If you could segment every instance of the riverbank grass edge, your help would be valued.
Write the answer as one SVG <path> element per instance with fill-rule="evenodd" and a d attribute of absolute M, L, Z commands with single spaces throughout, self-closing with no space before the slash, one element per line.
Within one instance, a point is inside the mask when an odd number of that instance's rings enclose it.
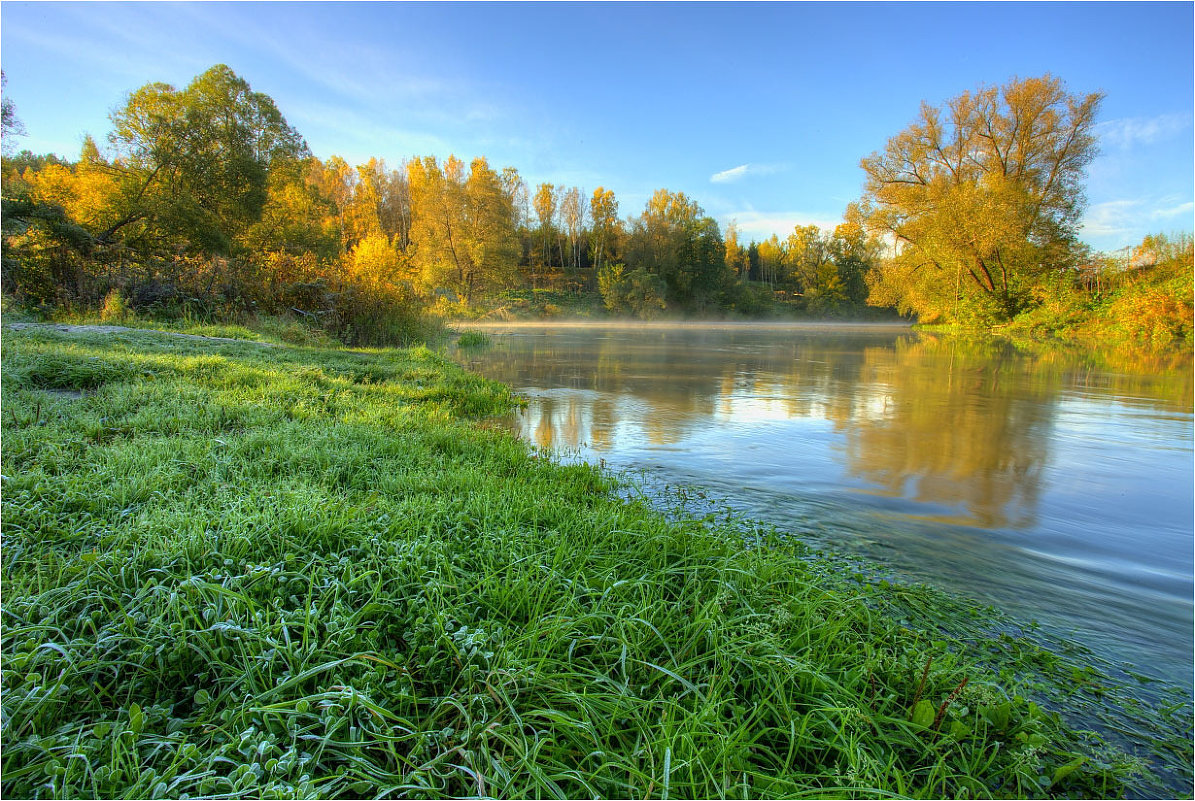
<path fill-rule="evenodd" d="M 678 520 L 614 492 L 615 478 L 591 466 L 560 464 L 484 421 L 518 403 L 508 388 L 471 375 L 428 348 L 371 350 L 185 338 L 149 331 L 84 333 L 35 328 L 3 332 L 3 751 L 4 797 L 865 797 L 1112 796 L 1160 785 L 1149 763 L 1072 726 L 1050 705 L 1050 693 L 1097 698 L 1108 690 L 1101 673 L 1007 633 L 981 639 L 978 608 L 936 606 L 930 590 L 892 585 L 747 521 Z M 1173 737 L 1145 733 L 1160 764 L 1189 764 L 1190 716 L 1181 706 L 1166 713 Z"/>

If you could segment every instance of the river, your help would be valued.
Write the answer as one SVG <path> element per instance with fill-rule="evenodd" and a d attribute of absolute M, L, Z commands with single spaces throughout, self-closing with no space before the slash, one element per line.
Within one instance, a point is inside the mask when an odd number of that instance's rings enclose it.
<path fill-rule="evenodd" d="M 981 600 L 1082 643 L 1104 658 L 1186 688 L 1192 676 L 1193 489 L 1194 484 L 1191 355 L 1149 360 L 1097 354 L 1025 353 L 1003 343 L 936 338 L 899 326 L 722 324 L 682 326 L 545 323 L 482 326 L 493 342 L 489 348 L 457 352 L 470 369 L 510 385 L 529 402 L 506 422 L 522 437 L 563 457 L 584 459 L 661 484 L 691 487 L 754 519 L 774 524 L 812 543 L 879 561 L 896 575 Z"/>

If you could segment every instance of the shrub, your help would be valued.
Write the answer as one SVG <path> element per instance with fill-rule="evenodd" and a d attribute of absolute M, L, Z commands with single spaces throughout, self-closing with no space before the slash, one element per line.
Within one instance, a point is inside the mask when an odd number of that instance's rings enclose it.
<path fill-rule="evenodd" d="M 101 322 L 125 322 L 130 316 L 130 310 L 124 298 L 122 291 L 117 287 L 108 292 L 104 299 L 100 314 Z"/>
<path fill-rule="evenodd" d="M 659 277 L 642 268 L 629 272 L 624 264 L 615 264 L 600 269 L 598 275 L 599 289 L 606 307 L 610 311 L 616 313 L 629 313 L 644 319 L 649 319 L 658 315 L 667 306 L 664 298 L 666 290 L 664 283 Z"/>

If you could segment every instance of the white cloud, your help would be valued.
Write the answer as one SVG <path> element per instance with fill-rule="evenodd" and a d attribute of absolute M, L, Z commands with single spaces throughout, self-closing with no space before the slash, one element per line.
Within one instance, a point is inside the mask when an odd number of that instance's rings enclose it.
<path fill-rule="evenodd" d="M 452 150 L 452 143 L 441 137 L 394 124 L 390 115 L 367 115 L 341 105 L 310 101 L 299 104 L 291 104 L 287 110 L 288 121 L 302 131 L 314 152 L 323 159 L 337 154 L 355 163 L 366 160 L 370 157 L 385 157 L 392 167 L 397 167 L 397 160 L 414 155 L 435 154 L 446 157 Z"/>
<path fill-rule="evenodd" d="M 1091 205 L 1081 224 L 1084 234 L 1091 236 L 1122 236 L 1129 233 L 1133 230 L 1131 219 L 1140 212 L 1134 211 L 1141 206 L 1141 201 L 1127 200 L 1117 200 Z"/>
<path fill-rule="evenodd" d="M 1085 238 L 1098 247 L 1108 247 L 1114 241 L 1122 245 L 1137 243 L 1147 234 L 1158 232 L 1159 227 L 1177 226 L 1185 230 L 1191 230 L 1195 211 L 1195 203 L 1173 196 L 1156 198 L 1121 199 L 1094 204 L 1090 207 L 1081 224 L 1081 229 Z"/>
<path fill-rule="evenodd" d="M 776 173 L 787 169 L 787 165 L 781 164 L 753 164 L 747 163 L 711 175 L 710 179 L 711 183 L 728 183 L 736 181 L 749 174 L 755 174 L 759 175 Z"/>
<path fill-rule="evenodd" d="M 709 180 L 714 183 L 726 183 L 738 180 L 747 174 L 750 164 L 745 164 L 713 174 Z"/>
<path fill-rule="evenodd" d="M 782 241 L 798 226 L 815 225 L 824 232 L 832 232 L 843 220 L 839 217 L 830 217 L 823 213 L 796 211 L 761 212 L 752 210 L 721 215 L 721 223 L 723 228 L 733 222 L 739 231 L 740 241 L 756 240 L 761 242 L 775 233 Z"/>
<path fill-rule="evenodd" d="M 1187 202 L 1172 206 L 1160 208 L 1156 208 L 1150 211 L 1149 215 L 1151 219 L 1167 219 L 1172 217 L 1185 216 L 1190 218 L 1195 210 L 1195 202 Z"/>
<path fill-rule="evenodd" d="M 1122 118 L 1106 121 L 1095 126 L 1095 131 L 1103 144 L 1126 150 L 1138 145 L 1150 145 L 1176 136 L 1192 126 L 1193 119 L 1191 114 L 1164 114 L 1151 117 Z"/>
<path fill-rule="evenodd" d="M 101 76 L 118 76 L 126 81 L 129 92 L 150 80 L 169 80 L 164 76 L 175 71 L 183 74 L 199 72 L 196 68 L 201 62 L 177 49 L 156 46 L 148 43 L 153 41 L 149 36 L 133 44 L 126 31 L 120 34 L 124 41 L 99 43 L 71 31 L 49 30 L 45 31 L 13 26 L 12 33 L 31 45 L 69 63 L 85 66 L 90 73 Z M 120 104 L 122 97 L 116 93 L 107 101 L 112 105 Z"/>
<path fill-rule="evenodd" d="M 326 103 L 339 106 L 341 114 L 393 115 L 399 111 L 407 124 L 430 128 L 475 128 L 492 124 L 509 117 L 509 108 L 493 96 L 494 86 L 483 92 L 468 82 L 437 76 L 403 50 L 386 50 L 359 38 L 325 41 L 326 31 L 308 29 L 286 30 L 263 24 L 234 4 L 178 4 L 179 13 L 187 15 L 193 24 L 206 27 L 214 41 L 234 43 L 282 67 L 286 71 L 326 90 L 320 93 Z M 305 96 L 279 89 L 271 94 L 280 105 L 305 101 Z M 429 133 L 423 139 L 436 138 Z"/>

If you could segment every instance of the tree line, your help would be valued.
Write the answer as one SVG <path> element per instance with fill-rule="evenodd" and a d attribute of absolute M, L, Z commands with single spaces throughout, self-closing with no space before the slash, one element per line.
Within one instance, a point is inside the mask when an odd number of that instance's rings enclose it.
<path fill-rule="evenodd" d="M 963 94 L 940 109 L 924 104 L 916 122 L 862 162 L 866 189 L 832 232 L 800 225 L 787 236 L 743 243 L 733 223 L 724 230 L 683 192 L 657 189 L 639 214 L 624 217 L 613 191 L 541 183 L 530 187 L 514 167 L 495 168 L 485 159 L 414 157 L 394 167 L 377 158 L 355 166 L 338 157 L 318 159 L 269 98 L 221 64 L 181 88 L 154 82 L 134 91 L 111 116 L 112 128 L 103 147 L 88 136 L 76 161 L 7 150 L 20 125 L 5 98 L 3 291 L 28 306 L 89 308 L 116 293 L 135 308 L 161 312 L 183 308 L 209 315 L 284 313 L 302 315 L 353 344 L 417 338 L 425 311 L 479 315 L 509 307 L 542 314 L 561 313 L 560 304 L 617 315 L 645 317 L 667 314 L 758 316 L 781 313 L 858 316 L 869 306 L 894 309 L 925 321 L 1002 324 L 1042 305 L 1042 286 L 1079 282 L 1094 258 L 1078 240 L 1083 171 L 1095 154 L 1094 122 L 1100 95 L 1072 96 L 1050 75 Z"/>

